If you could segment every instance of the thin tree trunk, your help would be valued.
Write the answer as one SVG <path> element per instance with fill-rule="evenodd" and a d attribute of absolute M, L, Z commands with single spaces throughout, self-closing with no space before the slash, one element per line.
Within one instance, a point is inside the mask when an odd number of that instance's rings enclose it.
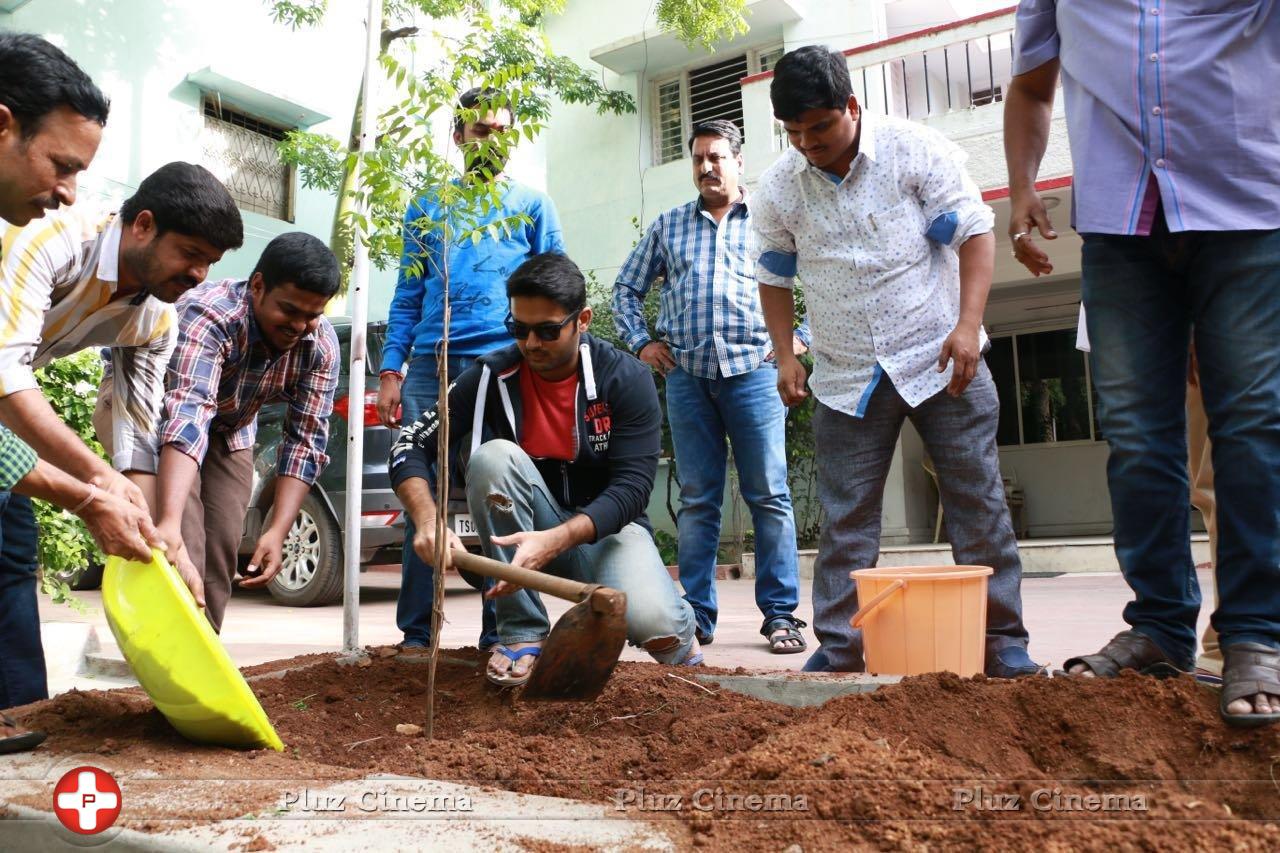
<path fill-rule="evenodd" d="M 450 422 L 448 400 L 449 383 L 448 366 L 448 350 L 451 313 L 450 294 L 449 251 L 451 243 L 450 225 L 446 211 L 446 221 L 443 226 L 442 255 L 441 263 L 443 292 L 442 335 L 437 350 L 438 395 L 437 410 L 439 422 L 437 444 L 437 501 L 435 571 L 433 579 L 432 636 L 429 653 L 427 694 L 428 701 L 426 735 L 431 740 L 434 734 L 435 679 L 444 618 L 443 612 L 445 571 L 449 565 L 449 523 L 448 519 L 449 463 L 448 455 Z"/>

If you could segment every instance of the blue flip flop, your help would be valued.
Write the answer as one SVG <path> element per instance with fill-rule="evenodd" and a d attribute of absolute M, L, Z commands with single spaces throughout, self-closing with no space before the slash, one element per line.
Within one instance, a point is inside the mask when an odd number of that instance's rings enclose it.
<path fill-rule="evenodd" d="M 516 687 L 525 684 L 531 677 L 533 666 L 532 664 L 524 674 L 516 676 L 506 675 L 496 675 L 486 667 L 486 676 L 489 681 L 499 686 L 506 687 Z M 504 645 L 498 644 L 490 650 L 501 653 L 513 663 L 526 656 L 539 657 L 541 653 L 541 647 L 529 647 L 514 651 Z"/>

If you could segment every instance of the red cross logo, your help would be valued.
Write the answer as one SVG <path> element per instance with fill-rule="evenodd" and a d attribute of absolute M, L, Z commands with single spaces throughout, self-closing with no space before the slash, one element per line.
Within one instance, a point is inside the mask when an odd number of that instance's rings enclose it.
<path fill-rule="evenodd" d="M 121 790 L 115 779 L 107 772 L 91 766 L 82 766 L 69 771 L 58 782 L 54 789 L 53 801 L 55 814 L 64 827 L 76 833 L 88 835 L 99 833 L 110 827 L 118 818 L 122 805 Z"/>

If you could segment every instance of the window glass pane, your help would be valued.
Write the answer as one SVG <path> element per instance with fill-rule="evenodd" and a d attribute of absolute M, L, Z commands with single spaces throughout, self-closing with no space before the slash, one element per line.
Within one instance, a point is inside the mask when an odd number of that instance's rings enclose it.
<path fill-rule="evenodd" d="M 681 88 L 680 79 L 660 84 L 657 88 L 656 121 L 657 129 L 656 158 L 658 165 L 680 158 L 683 154 L 684 147 L 680 92 Z"/>
<path fill-rule="evenodd" d="M 1017 413 L 1018 402 L 1013 357 L 1013 337 L 1008 337 L 992 338 L 990 348 L 986 355 L 986 362 L 993 376 L 999 398 L 999 422 L 997 434 L 998 445 L 1005 446 L 1019 444 Z"/>
<path fill-rule="evenodd" d="M 758 72 L 766 72 L 772 70 L 776 63 L 784 54 L 784 47 L 778 47 L 758 54 Z"/>
<path fill-rule="evenodd" d="M 1027 444 L 1090 439 L 1090 419 L 1083 354 L 1075 349 L 1075 329 L 1065 329 L 1016 336 L 1023 429 L 1023 442 Z"/>

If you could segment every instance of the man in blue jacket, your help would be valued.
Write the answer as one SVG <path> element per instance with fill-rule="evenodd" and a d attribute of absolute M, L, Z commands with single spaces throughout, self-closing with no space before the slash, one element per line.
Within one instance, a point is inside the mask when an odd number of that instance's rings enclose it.
<path fill-rule="evenodd" d="M 513 122 L 510 108 L 485 109 L 500 97 L 496 91 L 474 88 L 460 96 L 452 141 L 463 149 L 468 169 L 498 182 L 502 203 L 473 221 L 453 222 L 455 230 L 505 222 L 521 215 L 528 220 L 477 241 L 457 240 L 444 252 L 439 224 L 449 217 L 429 190 L 410 203 L 404 219 L 404 246 L 399 278 L 390 307 L 381 367 L 377 409 L 383 425 L 400 427 L 400 407 L 408 423 L 436 404 L 438 392 L 437 347 L 443 336 L 444 281 L 447 268 L 451 309 L 448 369 L 450 382 L 480 356 L 510 342 L 502 323 L 506 314 L 506 280 L 513 270 L 530 257 L 551 251 L 564 253 L 560 225 L 553 203 L 547 196 L 502 175 L 503 164 L 488 145 L 490 137 L 505 132 Z M 402 560 L 402 583 L 397 610 L 397 625 L 404 634 L 403 649 L 429 647 L 434 587 L 432 575 L 410 547 L 405 547 Z M 481 648 L 495 643 L 492 603 L 484 604 Z M 415 529 L 409 518 L 406 531 L 406 544 L 414 539 Z M 480 589 L 481 579 L 468 576 L 467 580 Z"/>
<path fill-rule="evenodd" d="M 627 639 L 662 663 L 694 665 L 701 662 L 692 609 L 678 594 L 656 548 L 645 512 L 653 486 L 660 449 L 661 413 L 649 368 L 632 356 L 584 333 L 593 319 L 581 270 L 563 254 L 545 254 L 524 262 L 506 284 L 510 308 L 505 324 L 515 344 L 482 357 L 451 385 L 448 398 L 451 472 L 465 483 L 469 508 L 488 556 L 518 566 L 612 587 L 627 593 Z M 437 508 L 430 487 L 439 419 L 434 407 L 403 432 L 391 451 L 391 482 L 417 528 L 412 548 L 424 560 L 434 553 Z M 499 638 L 486 675 L 501 685 L 524 684 L 549 630 L 548 616 L 538 597 L 500 581 L 487 595 L 495 599 Z M 450 530 L 451 547 L 462 547 Z"/>

